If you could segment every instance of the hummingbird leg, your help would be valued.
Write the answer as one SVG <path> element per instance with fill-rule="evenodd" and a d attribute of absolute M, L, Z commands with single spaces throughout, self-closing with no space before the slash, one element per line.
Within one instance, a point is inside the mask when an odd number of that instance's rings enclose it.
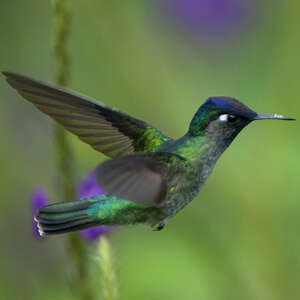
<path fill-rule="evenodd" d="M 163 222 L 159 223 L 153 230 L 154 231 L 160 231 L 165 227 L 165 223 Z"/>

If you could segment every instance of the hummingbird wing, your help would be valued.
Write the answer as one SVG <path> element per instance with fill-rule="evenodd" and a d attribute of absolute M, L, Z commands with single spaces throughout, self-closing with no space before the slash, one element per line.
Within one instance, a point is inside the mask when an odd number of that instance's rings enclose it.
<path fill-rule="evenodd" d="M 83 141 L 90 145 L 96 150 L 112 158 L 118 156 L 130 153 L 136 151 L 154 151 L 156 147 L 171 139 L 154 127 L 141 120 L 136 119 L 126 114 L 105 106 L 101 103 L 95 102 L 87 97 L 67 90 L 49 85 L 21 75 L 7 72 L 3 72 L 8 83 L 17 90 L 19 94 L 36 106 L 40 110 L 62 125 L 69 131 L 76 135 Z"/>
<path fill-rule="evenodd" d="M 180 156 L 172 153 L 162 152 L 154 152 L 152 153 L 138 153 L 113 159 L 105 162 L 96 168 L 95 175 L 99 183 L 107 193 L 112 194 L 118 197 L 136 202 L 144 205 L 153 206 L 160 206 L 165 200 L 167 198 L 168 186 L 174 182 L 174 176 L 178 177 L 183 176 L 186 160 Z"/>

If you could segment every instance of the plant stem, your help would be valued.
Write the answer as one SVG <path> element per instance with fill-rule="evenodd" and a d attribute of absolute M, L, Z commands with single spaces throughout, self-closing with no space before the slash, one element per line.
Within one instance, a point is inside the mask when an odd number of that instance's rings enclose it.
<path fill-rule="evenodd" d="M 53 27 L 54 70 L 55 74 L 55 83 L 60 86 L 66 87 L 69 81 L 70 69 L 69 58 L 67 48 L 67 44 L 69 37 L 71 21 L 70 3 L 69 0 L 53 0 Z M 59 185 L 62 201 L 76 200 L 75 183 L 75 172 L 73 155 L 72 150 L 65 131 L 61 125 L 55 125 L 55 144 L 57 156 L 56 159 L 57 169 L 59 176 Z M 87 253 L 85 245 L 81 240 L 78 234 L 68 234 L 68 247 L 76 268 L 75 275 L 72 279 L 71 287 L 78 298 L 84 300 L 92 300 L 93 296 L 89 287 L 87 265 Z"/>
<path fill-rule="evenodd" d="M 102 274 L 102 283 L 103 295 L 105 300 L 116 300 L 118 297 L 118 290 L 116 278 L 115 273 L 113 267 L 113 260 L 111 252 L 111 248 L 110 244 L 108 240 L 105 236 L 101 236 L 98 243 L 98 247 L 100 256 L 100 263 Z"/>
<path fill-rule="evenodd" d="M 54 61 L 55 83 L 61 86 L 67 87 L 70 70 L 67 48 L 67 43 L 70 31 L 70 5 L 69 0 L 53 0 L 54 14 L 54 32 L 53 36 L 54 40 L 53 42 L 54 46 Z M 67 138 L 66 131 L 61 126 L 56 124 L 55 127 L 55 137 L 57 153 L 57 167 L 59 175 L 60 188 L 62 191 L 63 200 L 66 201 L 75 199 L 75 193 L 74 164 L 72 150 Z"/>

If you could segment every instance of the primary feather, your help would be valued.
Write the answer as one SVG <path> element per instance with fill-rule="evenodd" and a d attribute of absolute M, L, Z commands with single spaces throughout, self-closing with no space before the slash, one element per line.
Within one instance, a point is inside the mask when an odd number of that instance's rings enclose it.
<path fill-rule="evenodd" d="M 17 90 L 19 94 L 32 103 L 40 110 L 61 124 L 69 131 L 76 135 L 83 141 L 90 145 L 96 150 L 110 157 L 115 157 L 128 154 L 137 151 L 152 151 L 162 144 L 170 139 L 157 129 L 143 121 L 132 117 L 126 114 L 105 106 L 92 100 L 85 96 L 32 79 L 18 74 L 7 72 L 2 72 L 6 77 L 8 83 Z"/>

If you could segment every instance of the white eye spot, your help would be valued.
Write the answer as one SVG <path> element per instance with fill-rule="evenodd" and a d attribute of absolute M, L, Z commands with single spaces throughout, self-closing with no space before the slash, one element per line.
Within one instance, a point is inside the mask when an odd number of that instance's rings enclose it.
<path fill-rule="evenodd" d="M 219 116 L 219 121 L 223 122 L 227 122 L 228 120 L 228 114 L 223 114 Z"/>

